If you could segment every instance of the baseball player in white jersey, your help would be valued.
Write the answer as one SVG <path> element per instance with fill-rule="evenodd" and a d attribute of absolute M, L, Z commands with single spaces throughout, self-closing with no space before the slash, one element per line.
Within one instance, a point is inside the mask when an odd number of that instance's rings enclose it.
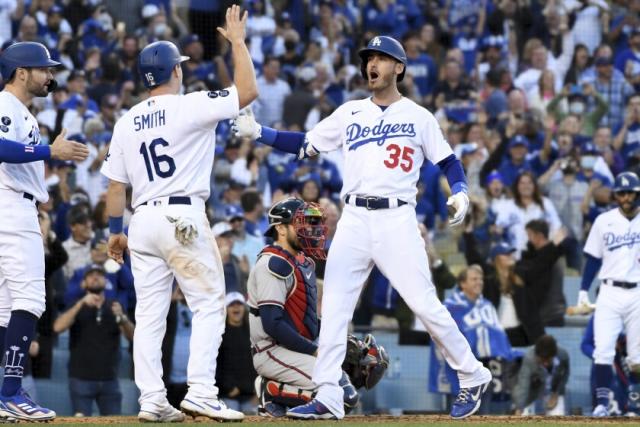
<path fill-rule="evenodd" d="M 150 91 L 150 97 L 132 108 L 116 123 L 110 147 L 101 171 L 110 179 L 107 198 L 110 233 L 108 250 L 111 257 L 122 264 L 124 249 L 129 248 L 137 298 L 134 344 L 135 381 L 141 392 L 139 420 L 148 421 L 181 421 L 185 416 L 168 403 L 162 379 L 161 344 L 166 328 L 166 316 L 169 308 L 174 277 L 179 284 L 193 315 L 187 374 L 188 392 L 180 406 L 183 412 L 195 416 L 200 415 L 219 420 L 243 420 L 243 414 L 227 408 L 217 396 L 219 391 L 215 386 L 216 359 L 225 323 L 225 284 L 220 254 L 207 219 L 204 206 L 210 192 L 210 176 L 214 157 L 215 129 L 220 120 L 232 118 L 257 96 L 256 79 L 249 53 L 244 43 L 247 12 L 241 18 L 239 6 L 233 5 L 226 12 L 226 29 L 217 28 L 232 44 L 235 85 L 222 90 L 209 92 L 201 91 L 179 96 L 183 76 L 180 63 L 189 58 L 181 56 L 174 43 L 163 41 L 154 43 L 144 48 L 139 57 L 139 70 L 145 84 Z M 125 202 L 126 185 L 133 186 L 132 206 L 135 210 L 130 223 L 128 237 L 123 234 L 122 218 Z"/>
<path fill-rule="evenodd" d="M 424 242 L 419 234 L 415 208 L 419 170 L 425 158 L 439 165 L 447 177 L 453 193 L 447 204 L 456 212 L 450 222 L 455 226 L 463 221 L 468 205 L 465 176 L 460 163 L 445 140 L 434 116 L 425 109 L 399 94 L 396 82 L 402 79 L 406 65 L 406 56 L 401 45 L 392 38 L 378 35 L 359 53 L 363 61 L 361 69 L 374 97 L 345 103 L 307 133 L 280 132 L 256 124 L 251 115 L 241 115 L 233 127 L 238 135 L 251 137 L 282 150 L 298 154 L 299 158 L 341 148 L 344 155 L 344 183 L 341 195 L 346 204 L 328 255 L 322 299 L 322 323 L 319 340 L 318 358 L 313 373 L 313 382 L 319 386 L 317 397 L 308 404 L 289 410 L 286 414 L 293 418 L 315 419 L 344 418 L 342 392 L 339 383 L 345 353 L 348 325 L 366 278 L 375 264 L 390 281 L 439 345 L 449 365 L 458 372 L 461 389 L 452 407 L 451 417 L 464 418 L 474 413 L 480 407 L 480 400 L 491 379 L 491 374 L 474 356 L 467 342 L 449 313 L 438 299 L 432 282 Z"/>
<path fill-rule="evenodd" d="M 594 222 L 584 247 L 586 260 L 577 306 L 590 305 L 588 291 L 597 273 L 601 284 L 594 314 L 594 335 L 595 349 L 593 353 L 596 394 L 596 406 L 593 412 L 594 416 L 608 416 L 610 389 L 613 377 L 612 367 L 615 355 L 617 338 L 622 331 L 626 331 L 627 347 L 627 362 L 630 368 L 629 403 L 629 410 L 636 415 L 640 415 L 640 224 L 640 209 L 638 205 L 640 194 L 640 180 L 636 174 L 631 172 L 622 172 L 615 178 L 614 193 L 618 207 L 599 215 Z"/>
<path fill-rule="evenodd" d="M 48 50 L 40 43 L 22 42 L 9 46 L 0 56 L 0 71 L 7 85 L 0 94 L 0 214 L 2 218 L 0 222 L 0 354 L 5 353 L 7 358 L 4 370 L 4 378 L 0 395 L 0 418 L 33 421 L 46 421 L 55 418 L 55 412 L 36 404 L 22 388 L 22 379 L 26 359 L 37 321 L 45 310 L 44 261 L 44 252 L 36 205 L 49 199 L 44 177 L 44 161 L 51 158 L 80 161 L 85 159 L 89 152 L 85 145 L 63 139 L 66 131 L 62 132 L 51 146 L 40 145 L 39 125 L 28 108 L 34 97 L 45 97 L 57 86 L 50 68 L 60 64 L 51 60 Z"/>

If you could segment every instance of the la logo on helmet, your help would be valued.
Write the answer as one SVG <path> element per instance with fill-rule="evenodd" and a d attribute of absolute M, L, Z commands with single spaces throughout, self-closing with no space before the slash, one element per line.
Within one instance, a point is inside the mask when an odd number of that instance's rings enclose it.
<path fill-rule="evenodd" d="M 381 45 L 381 41 L 379 37 L 375 37 L 372 42 L 371 45 L 374 46 L 379 46 Z"/>
<path fill-rule="evenodd" d="M 623 177 L 621 181 L 622 186 L 629 186 L 629 182 L 626 177 Z"/>

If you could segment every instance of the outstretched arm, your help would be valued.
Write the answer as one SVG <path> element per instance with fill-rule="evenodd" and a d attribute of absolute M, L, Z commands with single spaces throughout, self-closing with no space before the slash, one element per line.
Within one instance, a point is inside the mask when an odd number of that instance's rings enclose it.
<path fill-rule="evenodd" d="M 235 135 L 244 138 L 250 138 L 259 142 L 273 147 L 281 151 L 297 155 L 298 159 L 308 158 L 318 154 L 318 151 L 310 144 L 306 138 L 305 133 L 301 132 L 279 131 L 275 129 L 260 125 L 255 120 L 251 109 L 245 109 L 233 122 L 232 129 Z"/>
<path fill-rule="evenodd" d="M 0 162 L 13 163 L 17 164 L 52 159 L 82 161 L 88 156 L 89 152 L 88 148 L 83 144 L 65 139 L 67 129 L 63 129 L 52 145 L 25 145 L 15 141 L 7 139 L 0 139 Z"/>

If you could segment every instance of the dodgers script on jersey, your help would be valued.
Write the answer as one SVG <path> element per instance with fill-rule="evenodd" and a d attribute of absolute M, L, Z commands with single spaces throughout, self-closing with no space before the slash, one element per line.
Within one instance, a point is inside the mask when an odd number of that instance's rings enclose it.
<path fill-rule="evenodd" d="M 622 215 L 617 207 L 598 216 L 591 229 L 583 251 L 592 256 L 603 260 L 598 277 L 601 281 L 607 279 L 625 282 L 640 282 L 640 214 L 631 221 Z"/>
<path fill-rule="evenodd" d="M 7 91 L 1 91 L 0 96 L 0 140 L 5 139 L 22 143 L 28 146 L 38 145 L 40 141 L 40 136 L 38 122 L 25 106 L 14 95 Z M 44 162 L 38 161 L 28 163 L 16 164 L 0 163 L 0 188 L 33 195 L 40 202 L 47 202 L 48 194 L 45 184 L 44 175 Z M 24 148 L 29 151 L 29 146 Z"/>
<path fill-rule="evenodd" d="M 133 185 L 132 204 L 134 208 L 145 202 L 156 198 L 174 195 L 193 196 L 206 200 L 210 193 L 210 176 L 214 157 L 215 129 L 219 121 L 236 117 L 239 110 L 238 94 L 235 86 L 212 92 L 201 91 L 183 95 L 164 95 L 151 97 L 133 107 L 116 124 L 109 150 L 100 172 L 112 180 Z"/>
<path fill-rule="evenodd" d="M 344 167 L 343 186 L 341 194 L 343 198 L 348 194 L 384 197 L 396 197 L 414 205 L 417 191 L 416 186 L 421 166 L 425 158 L 437 163 L 453 153 L 451 148 L 444 138 L 435 117 L 428 111 L 407 98 L 403 98 L 389 106 L 384 111 L 369 98 L 347 102 L 338 108 L 306 134 L 308 142 L 319 152 L 333 151 L 341 146 L 344 154 Z"/>

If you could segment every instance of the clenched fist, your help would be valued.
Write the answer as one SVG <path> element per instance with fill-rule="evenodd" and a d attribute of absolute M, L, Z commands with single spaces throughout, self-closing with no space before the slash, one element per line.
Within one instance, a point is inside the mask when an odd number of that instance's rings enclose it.
<path fill-rule="evenodd" d="M 469 199 L 467 195 L 464 191 L 461 191 L 448 198 L 447 203 L 450 212 L 452 212 L 452 216 L 449 221 L 450 226 L 456 226 L 462 223 L 466 214 L 468 210 L 469 204 Z"/>

